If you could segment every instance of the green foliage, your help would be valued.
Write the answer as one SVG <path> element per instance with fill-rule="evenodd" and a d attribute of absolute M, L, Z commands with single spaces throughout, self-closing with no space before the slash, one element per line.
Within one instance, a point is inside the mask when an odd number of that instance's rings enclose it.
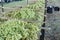
<path fill-rule="evenodd" d="M 39 30 L 37 26 L 31 23 L 29 23 L 22 21 L 18 20 L 14 19 L 16 20 L 11 20 L 7 21 L 0 25 L 0 40 L 22 40 L 20 39 L 25 40 L 25 39 L 28 40 L 37 40 L 37 31 Z"/>

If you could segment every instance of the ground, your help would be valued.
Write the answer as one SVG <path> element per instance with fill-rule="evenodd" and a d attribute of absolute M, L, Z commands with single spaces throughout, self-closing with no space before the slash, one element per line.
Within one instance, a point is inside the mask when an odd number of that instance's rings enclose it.
<path fill-rule="evenodd" d="M 60 11 L 57 11 L 57 12 L 53 10 L 53 13 L 51 14 L 47 14 L 47 20 L 46 18 L 47 23 L 46 21 L 46 27 L 48 27 L 52 29 L 50 30 L 46 30 L 45 33 L 45 40 L 60 40 Z M 48 1 L 47 5 L 50 6 L 50 5 L 55 6 L 56 6 L 60 7 L 60 0 L 48 0 Z"/>

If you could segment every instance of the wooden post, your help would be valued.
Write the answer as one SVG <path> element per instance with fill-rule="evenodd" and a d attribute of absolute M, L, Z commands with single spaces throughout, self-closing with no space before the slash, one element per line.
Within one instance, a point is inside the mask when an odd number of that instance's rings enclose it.
<path fill-rule="evenodd" d="M 3 0 L 1 0 L 1 6 L 3 7 Z M 4 7 L 3 9 L 2 7 L 2 12 L 4 12 Z"/>
<path fill-rule="evenodd" d="M 41 29 L 41 31 L 40 40 L 44 40 L 45 33 L 45 29 Z M 45 27 L 45 23 L 43 23 L 42 27 Z M 43 21 L 45 22 L 46 17 L 45 16 Z"/>
<path fill-rule="evenodd" d="M 45 29 L 41 29 L 41 31 L 40 40 L 44 40 L 45 33 Z M 47 0 L 45 0 L 45 9 L 47 5 Z M 46 20 L 46 17 L 44 16 L 44 18 L 43 22 L 47 21 Z M 43 23 L 42 27 L 45 27 L 45 23 Z M 46 9 L 44 14 L 45 15 L 46 15 Z"/>
<path fill-rule="evenodd" d="M 27 4 L 28 4 L 28 0 L 27 0 Z"/>

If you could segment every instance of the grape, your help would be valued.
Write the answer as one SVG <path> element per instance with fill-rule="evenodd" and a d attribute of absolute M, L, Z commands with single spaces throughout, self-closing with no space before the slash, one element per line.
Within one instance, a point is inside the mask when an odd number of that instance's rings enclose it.
<path fill-rule="evenodd" d="M 4 14 L 5 15 L 3 16 L 8 18 L 8 20 L 3 22 L 0 26 L 0 36 L 1 40 L 37 40 L 38 38 L 37 37 L 37 33 L 40 32 L 38 31 L 42 29 L 40 28 L 43 23 L 44 17 L 44 11 L 45 3 L 44 5 L 45 1 L 46 0 L 37 0 L 37 2 L 33 4 L 30 4 L 25 7 L 21 8 L 17 10 L 12 11 Z"/>
<path fill-rule="evenodd" d="M 22 21 L 14 19 L 15 20 L 9 20 L 0 25 L 0 35 L 1 39 L 10 40 L 18 40 L 22 38 L 22 39 L 29 38 L 27 39 L 31 38 L 33 40 L 32 38 L 33 38 L 37 39 L 34 37 L 32 37 L 36 35 L 36 34 L 39 30 L 39 28 L 35 25 L 31 23 L 29 23 Z"/>

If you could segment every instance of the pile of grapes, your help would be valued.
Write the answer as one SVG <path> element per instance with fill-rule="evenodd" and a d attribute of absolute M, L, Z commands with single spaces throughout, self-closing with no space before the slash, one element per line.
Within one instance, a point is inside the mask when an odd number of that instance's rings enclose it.
<path fill-rule="evenodd" d="M 5 13 L 3 16 L 7 18 L 8 18 L 8 20 L 3 22 L 4 23 L 0 24 L 0 40 L 37 40 L 38 38 L 37 39 L 37 34 L 40 29 L 41 25 L 43 24 L 44 16 L 44 12 L 45 2 L 44 4 L 45 0 L 37 0 L 37 2 L 33 4 L 30 4 L 23 8 L 18 9 L 20 10 L 15 10 L 8 13 Z M 39 27 L 38 28 L 38 26 L 39 26 Z"/>

